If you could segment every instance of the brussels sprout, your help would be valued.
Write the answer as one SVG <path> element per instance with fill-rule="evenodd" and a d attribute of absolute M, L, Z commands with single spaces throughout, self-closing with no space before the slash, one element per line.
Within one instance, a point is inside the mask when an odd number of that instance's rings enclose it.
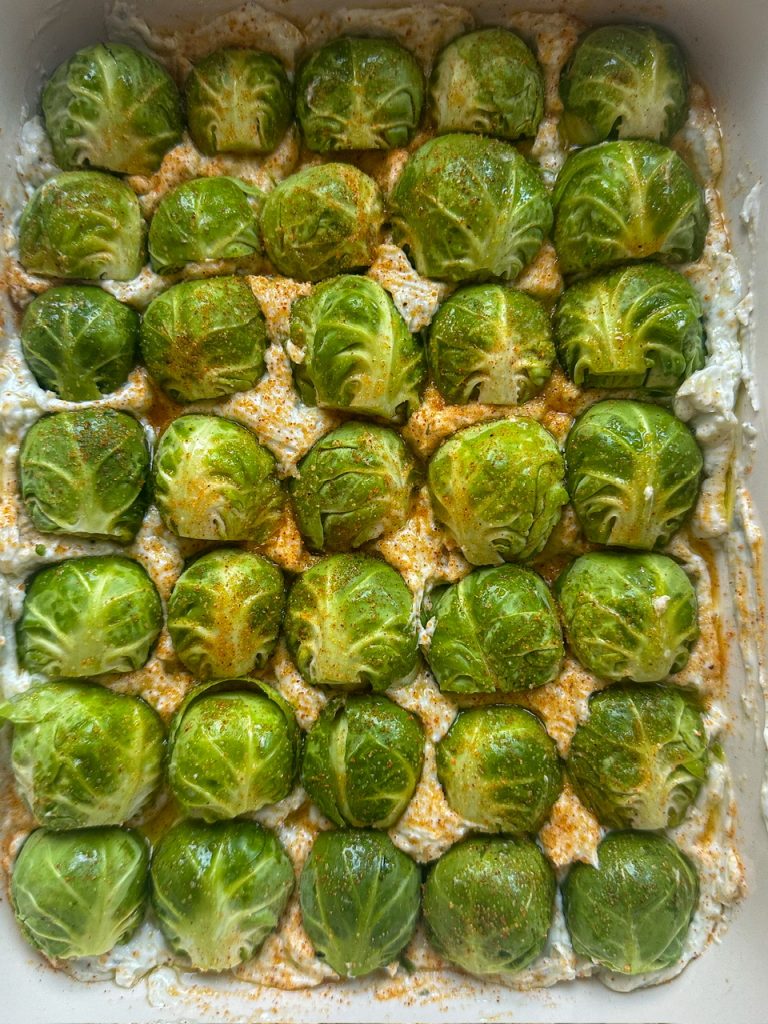
<path fill-rule="evenodd" d="M 426 363 L 422 345 L 410 332 L 388 293 L 377 282 L 365 277 L 343 276 L 322 283 L 309 295 L 296 301 L 291 308 L 291 339 L 303 356 L 294 368 L 297 387 L 303 400 L 308 404 L 379 417 L 394 422 L 402 421 L 416 409 L 426 373 Z"/>
<path fill-rule="evenodd" d="M 168 627 L 176 653 L 183 664 L 198 679 L 234 678 L 264 668 L 276 645 L 284 611 L 285 593 L 282 574 L 276 566 L 258 555 L 237 549 L 221 549 L 204 554 L 185 570 L 176 582 L 168 604 Z"/>
<path fill-rule="evenodd" d="M 25 940 L 48 957 L 66 959 L 87 956 L 100 956 L 129 938 L 142 922 L 145 912 L 149 856 L 147 842 L 135 832 L 119 828 L 94 828 L 54 833 L 43 829 L 35 830 L 24 843 L 13 868 L 10 893 L 15 915 Z"/>
<path fill-rule="evenodd" d="M 213 398 L 252 388 L 263 374 L 267 334 L 264 316 L 249 286 L 242 278 L 229 276 L 187 281 L 174 285 L 151 301 L 142 319 L 140 338 L 142 356 L 149 372 L 161 387 L 176 401 L 187 402 Z"/>
<path fill-rule="evenodd" d="M 406 146 L 412 138 L 419 123 L 424 99 L 424 83 L 421 69 L 414 56 L 392 39 L 348 37 L 333 39 L 314 53 L 302 64 L 297 77 L 297 115 L 307 147 L 311 150 L 323 153 L 354 149 L 387 149 Z"/>
<path fill-rule="evenodd" d="M 436 517 L 451 533 L 468 561 L 476 565 L 490 564 L 498 565 L 505 561 L 529 559 L 542 550 L 568 498 L 563 483 L 564 469 L 563 460 L 554 438 L 534 420 L 521 418 L 480 424 L 459 431 L 446 441 L 433 456 L 428 466 L 428 483 Z"/>
<path fill-rule="evenodd" d="M 709 220 L 702 190 L 684 161 L 672 150 L 651 142 L 607 142 L 578 152 L 567 159 L 558 177 L 553 196 L 555 211 L 554 241 L 561 269 L 565 274 L 590 272 L 632 260 L 653 257 L 675 263 L 697 260 L 702 253 Z"/>
<path fill-rule="evenodd" d="M 122 556 L 107 555 L 71 558 L 40 570 L 27 586 L 22 613 L 16 628 L 18 658 L 22 668 L 53 678 L 80 677 L 135 671 L 145 664 L 162 625 L 162 605 L 155 586 L 140 564 Z"/>
<path fill-rule="evenodd" d="M 560 93 L 564 108 L 561 124 L 568 139 L 576 145 L 591 145 L 612 137 L 623 139 L 646 139 L 665 143 L 685 122 L 688 103 L 688 85 L 686 67 L 679 47 L 666 33 L 646 25 L 621 25 L 602 26 L 591 30 L 582 36 L 561 76 Z"/>
<path fill-rule="evenodd" d="M 434 626 L 427 654 L 430 667 L 442 691 L 450 693 L 516 692 L 541 686 L 557 678 L 563 654 L 563 641 L 554 603 L 546 583 L 534 572 L 511 564 L 472 572 L 456 584 L 434 590 L 431 604 Z"/>
<path fill-rule="evenodd" d="M 298 577 L 289 594 L 285 622 L 285 633 L 289 650 L 300 672 L 311 684 L 351 689 L 369 686 L 376 692 L 408 681 L 416 671 L 418 663 L 417 630 L 413 615 L 412 597 L 399 573 L 385 562 L 362 555 L 338 554 L 325 558 Z"/>
<path fill-rule="evenodd" d="M 140 812 L 159 786 L 162 777 L 165 740 L 163 725 L 155 711 L 140 698 L 115 693 L 95 683 L 67 681 L 40 685 L 0 704 L 0 719 L 13 723 L 11 758 L 16 785 L 24 801 L 40 824 L 55 830 L 120 824 Z"/>
<path fill-rule="evenodd" d="M 429 934 L 434 947 L 453 963 L 473 974 L 512 974 L 531 964 L 543 951 L 553 915 L 556 886 L 554 873 L 548 861 L 532 841 L 524 838 L 474 837 L 453 846 L 430 870 L 424 890 L 423 908 Z"/>
<path fill-rule="evenodd" d="M 45 416 L 35 422 L 26 433 L 20 450 L 19 463 L 21 492 L 29 515 L 36 529 L 44 533 L 69 534 L 128 542 L 133 539 L 142 521 L 147 505 L 146 483 L 150 468 L 150 454 L 143 426 L 129 414 L 106 408 L 84 408 Z"/>
<path fill-rule="evenodd" d="M 524 293 L 493 284 L 466 287 L 453 294 L 441 306 L 431 324 L 429 334 L 429 358 L 435 383 L 447 401 L 457 404 L 478 401 L 491 404 L 512 405 L 525 402 L 536 395 L 549 379 L 555 354 L 549 315 L 540 302 Z"/>
<path fill-rule="evenodd" d="M 391 213 L 393 236 L 414 262 L 420 275 L 450 281 L 486 280 L 493 277 L 513 281 L 538 252 L 553 223 L 549 196 L 536 168 L 508 143 L 467 134 L 450 134 L 428 141 L 409 158 L 391 194 Z"/>
<path fill-rule="evenodd" d="M 594 404 L 578 417 L 568 435 L 565 449 L 568 489 L 576 515 L 588 540 L 595 543 L 632 548 L 649 549 L 666 544 L 685 519 L 697 500 L 703 459 L 695 438 L 687 426 L 666 410 L 656 405 L 626 400 L 608 400 Z"/>
<path fill-rule="evenodd" d="M 19 258 L 26 271 L 45 276 L 91 280 L 109 279 L 126 282 L 138 275 L 144 263 L 144 245 L 145 227 L 137 196 L 125 183 L 109 175 L 93 171 L 75 171 L 56 174 L 37 189 L 23 210 L 19 226 Z"/>
<path fill-rule="evenodd" d="M 220 153 L 265 154 L 275 149 L 290 125 L 293 111 L 292 88 L 282 64 L 274 56 L 255 50 L 232 48 L 218 50 L 205 57 L 194 66 L 185 83 L 185 94 L 188 125 L 193 141 L 200 151 L 210 156 Z"/>
<path fill-rule="evenodd" d="M 134 365 L 139 335 L 139 316 L 133 309 L 122 304 L 108 293 L 95 286 L 66 285 L 51 288 L 35 298 L 27 308 L 21 326 L 21 342 L 24 358 L 40 386 L 54 392 L 62 399 L 74 402 L 96 400 L 123 385 Z"/>
<path fill-rule="evenodd" d="M 567 765 L 569 775 L 580 798 L 606 827 L 656 830 L 679 826 L 706 779 L 709 759 L 707 739 L 701 715 L 686 694 L 678 688 L 655 685 L 613 686 L 590 697 L 588 718 L 578 726 L 571 743 Z"/>
<path fill-rule="evenodd" d="M 558 579 L 556 589 L 569 646 L 587 670 L 605 679 L 655 682 L 681 670 L 688 661 L 690 650 L 699 636 L 696 592 L 684 570 L 670 558 L 660 554 L 593 552 L 577 558 Z"/>
<path fill-rule="evenodd" d="M 631 266 L 574 284 L 563 293 L 555 313 L 555 335 L 559 359 L 573 381 L 580 387 L 629 388 L 661 395 L 673 394 L 686 378 L 705 365 L 705 347 L 702 303 L 697 291 L 682 275 L 657 263 Z"/>
<path fill-rule="evenodd" d="M 221 176 L 194 179 L 176 186 L 163 197 L 151 221 L 148 238 L 149 253 L 153 269 L 161 274 L 181 270 L 185 264 L 249 257 L 261 251 L 259 216 L 264 197 L 260 190 L 234 178 Z"/>
<path fill-rule="evenodd" d="M 154 494 L 159 511 L 167 527 L 178 536 L 195 539 L 224 541 L 249 540 L 259 543 L 266 541 L 278 524 L 284 505 L 284 495 L 275 472 L 275 459 L 246 427 L 221 417 L 204 415 L 185 415 L 174 420 L 163 435 L 157 449 L 154 466 Z"/>
<path fill-rule="evenodd" d="M 333 699 L 325 707 L 308 735 L 302 767 L 302 784 L 323 813 L 336 824 L 360 827 L 389 828 L 399 819 L 410 801 L 420 777 L 423 763 L 424 732 L 419 719 L 384 696 L 370 695 L 351 695 L 344 700 Z"/>
<path fill-rule="evenodd" d="M 571 868 L 563 886 L 563 904 L 567 925 L 575 952 L 611 970 L 627 974 L 639 974 L 664 968 L 676 962 L 682 953 L 686 936 L 698 902 L 699 881 L 696 869 L 686 855 L 670 840 L 658 834 L 631 832 L 613 832 L 605 837 L 598 848 L 598 867 L 579 862 Z"/>
<path fill-rule="evenodd" d="M 192 821 L 182 821 L 169 830 L 155 847 L 151 866 L 152 904 L 161 929 L 174 953 L 187 958 L 193 967 L 208 971 L 223 971 L 251 958 L 278 924 L 294 886 L 294 874 L 291 862 L 273 833 L 252 821 L 229 821 L 210 824 Z"/>
<path fill-rule="evenodd" d="M 370 265 L 380 240 L 384 214 L 383 202 L 377 184 L 355 166 L 339 163 L 326 163 L 303 169 L 277 185 L 265 200 L 262 216 L 262 234 L 267 255 L 279 273 L 304 281 L 317 281 L 343 272 Z"/>
<path fill-rule="evenodd" d="M 351 978 L 363 976 L 396 960 L 411 938 L 418 918 L 420 899 L 420 875 L 416 864 L 393 844 L 387 834 L 346 829 L 318 834 L 300 877 L 299 890 L 303 924 L 318 957 L 326 962 L 340 975 Z"/>
<path fill-rule="evenodd" d="M 46 128 L 57 164 L 68 170 L 91 167 L 127 174 L 151 174 L 159 168 L 165 152 L 180 141 L 183 127 L 180 98 L 173 79 L 154 59 L 129 46 L 109 42 L 96 44 L 80 50 L 58 67 L 43 89 L 42 106 Z"/>
<path fill-rule="evenodd" d="M 430 80 L 430 107 L 438 132 L 468 132 L 488 134 L 510 140 L 535 136 L 543 114 L 544 98 L 544 78 L 538 62 L 525 42 L 515 33 L 502 28 L 484 28 L 454 39 L 438 55 Z"/>
<path fill-rule="evenodd" d="M 204 684 L 192 690 L 174 716 L 169 735 L 168 779 L 172 791 L 185 815 L 210 822 L 251 813 L 286 797 L 292 789 L 299 767 L 300 734 L 291 708 L 271 686 L 254 679 L 239 679 Z"/>

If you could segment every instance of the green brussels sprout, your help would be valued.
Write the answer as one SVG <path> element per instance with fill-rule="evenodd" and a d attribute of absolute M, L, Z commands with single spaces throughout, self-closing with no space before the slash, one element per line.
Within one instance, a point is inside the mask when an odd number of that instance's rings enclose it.
<path fill-rule="evenodd" d="M 149 855 L 147 842 L 137 833 L 122 828 L 106 827 L 59 832 L 37 829 L 24 843 L 13 867 L 10 889 L 11 900 L 16 919 L 26 941 L 48 957 L 65 959 L 106 954 L 116 945 L 129 939 L 145 916 Z"/>
<path fill-rule="evenodd" d="M 193 821 L 182 821 L 170 829 L 155 846 L 151 867 L 151 900 L 161 930 L 174 953 L 187 958 L 194 968 L 207 971 L 225 971 L 254 956 L 268 936 L 278 925 L 294 886 L 294 875 L 292 863 L 273 833 L 253 821 L 228 821 L 209 824 Z"/>
<path fill-rule="evenodd" d="M 23 669 L 57 679 L 136 671 L 145 664 L 162 625 L 163 613 L 160 598 L 153 583 L 141 565 L 122 556 L 107 555 L 71 558 L 40 570 L 27 585 L 22 613 L 16 628 L 18 660 Z"/>
<path fill-rule="evenodd" d="M 408 518 L 414 489 L 419 479 L 415 461 L 401 437 L 392 430 L 371 424 L 350 421 L 320 439 L 299 464 L 299 476 L 290 481 L 289 486 L 300 531 L 309 545 L 316 550 L 338 551 L 357 547 L 402 527 Z"/>
<path fill-rule="evenodd" d="M 369 266 L 381 239 L 384 210 L 381 194 L 374 180 L 352 165 L 337 163 L 326 163 L 303 169 L 280 183 L 267 195 L 262 212 L 262 234 L 267 255 L 279 273 L 304 281 L 316 281 L 347 271 Z"/>
<path fill-rule="evenodd" d="M 604 143 L 579 151 L 568 158 L 558 176 L 553 197 L 555 212 L 554 242 L 563 274 L 592 272 L 631 260 L 655 257 L 667 262 L 677 263 L 698 260 L 703 250 L 709 219 L 702 190 L 684 161 L 672 150 L 652 142 L 620 141 Z"/>
<path fill-rule="evenodd" d="M 547 819 L 562 789 L 562 769 L 556 746 L 537 716 L 524 708 L 513 706 L 497 706 L 460 711 L 446 735 L 437 746 L 437 774 L 451 808 L 467 820 L 489 831 L 511 833 L 537 833 Z"/>
<path fill-rule="evenodd" d="M 177 655 L 186 668 L 199 680 L 235 678 L 264 668 L 276 645 L 284 611 L 285 593 L 282 574 L 276 566 L 259 555 L 238 549 L 221 549 L 204 554 L 189 566 L 177 580 L 168 603 L 167 625 Z"/>
<path fill-rule="evenodd" d="M 67 534 L 99 538 L 112 538 L 123 543 L 131 541 L 140 527 L 147 505 L 146 484 L 150 469 L 150 453 L 143 427 L 132 415 L 107 408 L 83 408 L 45 416 L 36 421 L 27 431 L 20 449 L 19 461 L 21 493 L 28 513 L 36 529 L 44 533 Z"/>
<path fill-rule="evenodd" d="M 495 284 L 484 284 L 464 288 L 453 294 L 441 305 L 429 328 L 429 359 L 435 384 L 449 403 L 460 404 L 476 401 L 490 404 L 513 405 L 528 401 L 538 393 L 549 380 L 555 352 L 549 315 L 541 303 L 524 293 Z"/>
<path fill-rule="evenodd" d="M 513 974 L 531 964 L 544 950 L 554 911 L 556 884 L 552 867 L 534 842 L 526 838 L 472 837 L 453 846 L 431 868 L 424 888 L 423 908 L 429 936 L 436 949 L 450 961 L 473 974 Z"/>
<path fill-rule="evenodd" d="M 136 194 L 123 182 L 112 176 L 94 171 L 73 171 L 56 174 L 37 189 L 23 210 L 19 226 L 19 259 L 25 270 L 38 275 L 93 281 L 104 279 L 127 281 L 138 275 L 144 263 L 145 251 L 144 246 L 145 226 Z"/>
<path fill-rule="evenodd" d="M 424 84 L 422 70 L 413 55 L 392 39 L 351 37 L 347 36 L 332 40 L 314 53 L 302 64 L 297 77 L 297 115 L 307 147 L 313 151 L 323 153 L 356 149 L 388 149 L 407 146 L 418 127 L 424 100 Z"/>
<path fill-rule="evenodd" d="M 338 554 L 323 559 L 298 577 L 289 593 L 284 630 L 288 648 L 302 676 L 311 684 L 349 689 L 369 686 L 376 692 L 410 681 L 418 666 L 417 632 L 411 594 L 399 573 L 385 562 L 364 555 Z"/>
<path fill-rule="evenodd" d="M 661 265 L 649 263 L 627 267 L 573 284 L 563 293 L 555 313 L 555 336 L 559 359 L 574 383 L 580 387 L 640 389 L 651 395 L 671 395 L 693 373 L 705 364 L 705 337 L 702 302 L 695 288 L 680 273 Z"/>
<path fill-rule="evenodd" d="M 557 677 L 563 655 L 563 642 L 555 605 L 547 585 L 535 572 L 512 565 L 474 571 L 455 584 L 433 591 L 430 613 L 434 616 L 434 626 L 427 654 L 430 667 L 442 691 L 449 693 L 517 692 L 545 685 Z"/>
<path fill-rule="evenodd" d="M 180 97 L 172 78 L 154 59 L 129 46 L 110 42 L 96 44 L 80 50 L 57 68 L 42 90 L 42 106 L 46 128 L 57 164 L 67 170 L 91 167 L 126 174 L 151 174 L 159 168 L 165 152 L 180 141 L 183 127 Z"/>
<path fill-rule="evenodd" d="M 351 978 L 360 977 L 395 961 L 409 942 L 415 928 L 420 906 L 420 874 L 416 864 L 383 833 L 345 829 L 318 834 L 301 874 L 299 892 L 303 924 L 318 957 L 326 962 L 340 975 Z"/>
<path fill-rule="evenodd" d="M 698 903 L 699 883 L 697 871 L 689 859 L 672 841 L 658 834 L 627 831 L 611 833 L 605 837 L 598 848 L 598 867 L 579 862 L 571 868 L 563 886 L 563 906 L 567 925 L 575 952 L 613 971 L 628 974 L 640 974 L 670 966 L 681 957 L 687 933 Z"/>
<path fill-rule="evenodd" d="M 203 684 L 190 692 L 174 716 L 169 733 L 168 779 L 171 790 L 185 815 L 210 822 L 249 814 L 286 797 L 292 789 L 299 768 L 300 734 L 291 707 L 272 687 L 256 679 L 232 679 Z"/>
<path fill-rule="evenodd" d="M 382 695 L 350 695 L 345 700 L 333 699 L 324 708 L 308 735 L 302 766 L 302 784 L 324 815 L 340 826 L 345 824 L 360 828 L 389 828 L 399 819 L 410 801 L 420 778 L 423 762 L 424 733 L 419 718 Z"/>
<path fill-rule="evenodd" d="M 595 404 L 579 416 L 569 432 L 565 449 L 568 489 L 576 515 L 588 540 L 593 543 L 632 548 L 649 549 L 666 544 L 696 503 L 703 461 L 700 449 L 690 429 L 667 410 L 655 405 L 627 400 L 607 400 Z"/>
<path fill-rule="evenodd" d="M 165 736 L 162 722 L 154 710 L 140 698 L 112 692 L 96 683 L 68 681 L 40 685 L 0 704 L 0 719 L 13 723 L 11 760 L 15 781 L 22 798 L 40 824 L 55 830 L 122 824 L 144 808 L 162 781 Z"/>
<path fill-rule="evenodd" d="M 205 415 L 184 415 L 174 420 L 162 436 L 156 452 L 154 467 L 154 495 L 161 517 L 168 528 L 178 536 L 192 539 L 226 541 L 249 540 L 259 543 L 266 541 L 278 524 L 284 505 L 284 494 L 277 478 L 275 458 L 246 427 L 219 416 Z"/>
<path fill-rule="evenodd" d="M 343 276 L 319 284 L 311 294 L 296 301 L 291 308 L 291 339 L 304 358 L 294 366 L 296 384 L 302 399 L 308 404 L 379 417 L 392 422 L 404 421 L 417 407 L 426 372 L 426 361 L 422 345 L 410 332 L 388 293 L 378 283 L 367 277 Z"/>
<path fill-rule="evenodd" d="M 21 344 L 25 360 L 40 386 L 56 393 L 62 400 L 74 402 L 96 400 L 114 391 L 124 384 L 134 365 L 138 345 L 139 314 L 96 286 L 65 285 L 51 288 L 34 298 L 25 312 L 21 327 Z"/>
<path fill-rule="evenodd" d="M 292 88 L 282 64 L 273 56 L 256 50 L 229 48 L 215 51 L 196 63 L 185 82 L 185 94 L 187 117 L 190 133 L 197 148 L 210 157 L 218 153 L 265 154 L 274 150 L 290 126 L 293 110 Z"/>
<path fill-rule="evenodd" d="M 536 168 L 508 143 L 469 134 L 453 134 L 431 139 L 409 158 L 390 196 L 393 237 L 414 262 L 420 275 L 450 281 L 486 280 L 493 277 L 513 281 L 538 252 L 552 225 L 552 211 L 549 196 Z"/>
<path fill-rule="evenodd" d="M 438 133 L 455 132 L 472 132 L 496 136 L 509 140 L 535 136 L 543 114 L 544 102 L 544 78 L 537 60 L 525 42 L 515 33 L 502 28 L 484 28 L 464 35 L 450 42 L 438 55 L 430 80 L 430 107 Z"/>
<path fill-rule="evenodd" d="M 180 282 L 163 292 L 150 302 L 141 321 L 140 343 L 143 359 L 151 376 L 175 401 L 188 402 L 213 398 L 252 388 L 264 373 L 267 335 L 265 318 L 248 284 L 240 277 L 228 276 Z"/>
<path fill-rule="evenodd" d="M 696 592 L 684 570 L 671 558 L 654 553 L 592 552 L 577 558 L 557 580 L 556 589 L 567 639 L 572 651 L 587 670 L 604 679 L 655 682 L 681 670 L 688 661 L 690 651 L 699 636 Z"/>
<path fill-rule="evenodd" d="M 606 827 L 657 830 L 680 825 L 706 779 L 709 759 L 707 739 L 701 715 L 686 694 L 678 688 L 655 685 L 627 685 L 611 687 L 590 696 L 588 718 L 578 726 L 571 742 L 567 766 L 574 788 L 582 801 Z"/>
<path fill-rule="evenodd" d="M 613 137 L 623 139 L 644 139 L 666 143 L 685 121 L 688 105 L 688 83 L 685 63 L 679 46 L 665 33 L 649 25 L 602 25 L 583 34 L 561 76 L 560 93 L 564 109 L 560 123 L 568 139 L 575 145 L 591 145 Z"/>
<path fill-rule="evenodd" d="M 560 511 L 568 497 L 563 484 L 564 463 L 556 442 L 550 433 L 533 419 L 522 418 L 479 424 L 459 431 L 442 444 L 429 462 L 428 483 L 436 518 L 451 533 L 469 562 L 476 565 L 498 565 L 505 561 L 529 559 L 542 550 L 560 516 Z"/>

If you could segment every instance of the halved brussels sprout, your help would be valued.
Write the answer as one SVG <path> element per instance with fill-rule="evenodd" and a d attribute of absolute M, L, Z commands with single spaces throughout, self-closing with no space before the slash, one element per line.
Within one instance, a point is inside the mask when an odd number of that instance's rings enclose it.
<path fill-rule="evenodd" d="M 379 426 L 351 421 L 321 438 L 300 462 L 298 478 L 290 481 L 289 486 L 299 527 L 306 541 L 313 549 L 335 551 L 358 547 L 404 525 L 408 517 L 414 489 L 419 479 L 415 461 L 401 437 L 393 431 Z"/>
<path fill-rule="evenodd" d="M 299 767 L 300 733 L 290 706 L 272 687 L 256 679 L 230 679 L 200 685 L 190 692 L 174 716 L 169 735 L 168 779 L 171 790 L 185 815 L 210 822 L 249 814 L 286 797 L 292 789 Z"/>
<path fill-rule="evenodd" d="M 391 194 L 392 230 L 396 243 L 403 246 L 419 273 L 427 277 L 451 281 L 486 280 L 493 277 L 513 281 L 538 252 L 552 225 L 552 211 L 549 196 L 538 172 L 513 146 L 495 139 L 482 138 L 469 134 L 451 134 L 432 139 L 418 149 L 408 160 Z"/>
<path fill-rule="evenodd" d="M 151 174 L 159 168 L 165 152 L 181 140 L 183 126 L 180 97 L 171 76 L 151 57 L 129 46 L 110 42 L 96 44 L 80 50 L 57 68 L 42 90 L 42 106 L 46 128 L 57 164 L 67 170 L 90 167 L 128 174 Z"/>
<path fill-rule="evenodd" d="M 490 404 L 513 405 L 528 401 L 538 393 L 549 379 L 555 356 L 550 317 L 541 303 L 522 292 L 494 284 L 465 287 L 452 295 L 443 303 L 432 321 L 429 332 L 429 359 L 436 385 L 446 399 L 456 405 L 476 401 Z"/>
<path fill-rule="evenodd" d="M 703 461 L 700 449 L 690 429 L 667 410 L 655 405 L 627 400 L 607 400 L 595 404 L 579 416 L 569 432 L 565 448 L 568 489 L 576 515 L 588 540 L 593 543 L 648 550 L 666 544 L 696 503 Z"/>
<path fill-rule="evenodd" d="M 145 664 L 162 625 L 163 614 L 160 598 L 153 583 L 141 565 L 122 556 L 107 555 L 71 558 L 40 570 L 27 585 L 22 613 L 16 627 L 18 660 L 22 668 L 56 679 L 136 671 Z"/>
<path fill-rule="evenodd" d="M 571 378 L 579 387 L 628 388 L 661 395 L 673 394 L 686 378 L 705 365 L 705 337 L 702 302 L 695 288 L 678 272 L 657 264 L 642 264 L 627 267 L 574 284 L 563 293 L 555 313 L 555 335 L 559 359 Z"/>
<path fill-rule="evenodd" d="M 389 294 L 376 282 L 366 277 L 346 275 L 321 283 L 307 296 L 294 301 L 291 311 L 291 340 L 302 353 L 301 361 L 293 365 L 297 387 L 305 403 L 401 422 L 416 409 L 426 373 L 426 361 L 422 345 L 411 333 Z"/>
<path fill-rule="evenodd" d="M 24 801 L 40 824 L 55 830 L 121 824 L 142 810 L 162 781 L 165 734 L 158 714 L 140 698 L 113 692 L 96 683 L 68 681 L 37 686 L 0 705 L 0 719 L 13 723 L 11 761 L 16 785 Z"/>
<path fill-rule="evenodd" d="M 107 408 L 85 408 L 43 416 L 29 428 L 20 447 L 19 464 L 21 493 L 28 513 L 35 527 L 41 532 L 113 539 L 125 543 L 131 541 L 140 527 L 147 505 L 146 484 L 150 469 L 150 453 L 143 427 L 135 418 L 127 413 Z"/>
<path fill-rule="evenodd" d="M 242 278 L 230 276 L 180 282 L 151 300 L 142 319 L 140 341 L 142 356 L 149 372 L 161 387 L 176 401 L 187 402 L 213 398 L 252 388 L 264 373 L 264 356 L 267 339 L 265 318 L 249 286 Z"/>
<path fill-rule="evenodd" d="M 161 275 L 180 270 L 188 263 L 203 263 L 211 261 L 241 259 L 261 252 L 259 217 L 264 198 L 262 191 L 232 177 L 218 176 L 193 179 L 177 186 L 164 195 L 152 218 L 148 236 L 148 248 L 153 269 Z"/>
<path fill-rule="evenodd" d="M 691 171 L 676 152 L 653 142 L 620 141 L 604 143 L 579 151 L 568 158 L 558 176 L 553 197 L 555 212 L 554 242 L 563 274 L 588 273 L 628 261 L 653 257 L 672 263 L 695 261 L 701 256 L 709 222 L 704 196 Z"/>
<path fill-rule="evenodd" d="M 660 834 L 631 832 L 613 832 L 605 837 L 598 848 L 598 867 L 579 862 L 571 868 L 563 886 L 563 905 L 567 925 L 575 952 L 613 971 L 633 975 L 661 969 L 675 963 L 681 956 L 691 920 L 698 904 L 699 881 L 696 869 L 688 858 L 673 842 Z"/>
<path fill-rule="evenodd" d="M 285 593 L 282 574 L 276 566 L 259 555 L 238 549 L 221 549 L 202 555 L 183 572 L 176 583 L 168 603 L 167 623 L 176 653 L 183 664 L 199 680 L 234 678 L 264 668 L 276 645 L 284 611 Z"/>
<path fill-rule="evenodd" d="M 155 846 L 151 866 L 152 904 L 161 929 L 173 952 L 188 959 L 192 967 L 207 971 L 227 970 L 254 956 L 280 920 L 294 886 L 293 868 L 290 860 L 273 833 L 253 821 L 229 821 L 210 824 L 183 820 L 170 829 Z"/>
<path fill-rule="evenodd" d="M 420 778 L 423 761 L 424 733 L 420 720 L 413 714 L 381 695 L 350 695 L 345 700 L 333 699 L 324 708 L 308 735 L 302 766 L 302 784 L 324 815 L 340 826 L 389 828 L 399 819 L 410 801 Z"/>
<path fill-rule="evenodd" d="M 157 449 L 154 465 L 154 496 L 163 521 L 170 530 L 179 536 L 193 539 L 227 541 L 249 540 L 259 543 L 266 541 L 278 524 L 284 505 L 284 494 L 277 478 L 275 458 L 246 427 L 222 417 L 209 415 L 184 415 L 174 420 L 163 435 Z"/>
<path fill-rule="evenodd" d="M 292 586 L 288 599 L 285 626 L 288 648 L 302 675 L 310 684 L 350 689 L 369 686 L 376 692 L 410 681 L 418 666 L 417 633 L 411 594 L 399 573 L 385 562 L 363 555 L 339 554 L 327 557 L 300 575 Z"/>
<path fill-rule="evenodd" d="M 437 950 L 453 963 L 473 974 L 513 974 L 528 966 L 543 952 L 554 912 L 556 884 L 552 867 L 534 842 L 525 838 L 473 837 L 454 845 L 431 868 L 424 888 L 423 909 L 430 939 Z"/>
<path fill-rule="evenodd" d="M 297 75 L 297 115 L 308 149 L 323 153 L 355 149 L 388 149 L 407 146 L 419 125 L 424 98 L 424 84 L 422 71 L 416 59 L 393 39 L 344 36 L 331 41 L 312 54 L 302 65 Z"/>
<path fill-rule="evenodd" d="M 326 962 L 341 976 L 353 978 L 363 976 L 396 960 L 409 941 L 415 928 L 420 906 L 420 873 L 415 863 L 394 845 L 385 833 L 344 829 L 319 833 L 301 874 L 299 890 L 303 924 L 318 957 Z"/>
<path fill-rule="evenodd" d="M 591 145 L 612 137 L 623 139 L 645 139 L 665 143 L 685 122 L 688 104 L 688 83 L 685 62 L 678 46 L 667 34 L 651 26 L 622 24 L 600 26 L 583 35 L 561 75 L 560 94 L 564 108 L 561 124 L 568 139 L 575 145 Z"/>
<path fill-rule="evenodd" d="M 135 362 L 139 333 L 139 316 L 133 309 L 121 303 L 108 293 L 95 286 L 66 285 L 51 288 L 34 298 L 25 312 L 21 327 L 21 344 L 25 360 L 40 386 L 54 392 L 62 399 L 73 402 L 96 400 L 114 391 L 124 384 Z"/>
<path fill-rule="evenodd" d="M 610 828 L 630 828 L 656 830 L 678 826 L 684 819 L 707 777 L 709 756 L 707 738 L 701 715 L 687 695 L 678 688 L 654 685 L 628 685 L 611 687 L 590 696 L 588 717 L 577 728 L 572 740 L 567 761 L 568 773 L 579 797 L 604 825 Z"/>
<path fill-rule="evenodd" d="M 605 679 L 657 682 L 682 669 L 688 661 L 690 651 L 699 635 L 696 592 L 684 570 L 670 558 L 660 554 L 593 552 L 577 558 L 557 580 L 556 589 L 567 639 L 572 651 L 587 670 Z"/>
<path fill-rule="evenodd" d="M 488 134 L 510 140 L 535 136 L 543 114 L 544 98 L 544 78 L 537 60 L 525 42 L 515 32 L 495 27 L 476 30 L 451 41 L 438 55 L 430 80 L 430 107 L 438 132 L 468 132 Z"/>
<path fill-rule="evenodd" d="M 282 64 L 272 55 L 256 50 L 229 48 L 215 51 L 202 59 L 194 66 L 185 83 L 186 112 L 190 133 L 195 144 L 200 151 L 210 156 L 220 153 L 265 154 L 275 149 L 290 125 L 293 111 L 292 88 Z"/>
<path fill-rule="evenodd" d="M 38 275 L 93 281 L 104 279 L 127 281 L 138 275 L 144 263 L 145 226 L 137 196 L 125 183 L 109 175 L 94 171 L 61 172 L 49 179 L 35 191 L 23 210 L 19 225 L 19 259 L 25 270 Z"/>
<path fill-rule="evenodd" d="M 42 829 L 35 830 L 24 843 L 13 867 L 10 892 L 14 913 L 25 940 L 48 957 L 67 959 L 88 956 L 100 956 L 130 938 L 145 917 L 149 856 L 147 841 L 136 832 L 119 828 L 90 828 L 63 832 L 53 832 Z"/>
<path fill-rule="evenodd" d="M 337 163 L 327 163 L 304 169 L 282 181 L 267 195 L 262 212 L 262 234 L 267 255 L 279 273 L 304 281 L 315 281 L 371 264 L 380 241 L 384 212 L 382 197 L 374 180 L 352 165 Z"/>
<path fill-rule="evenodd" d="M 560 516 L 560 510 L 568 498 L 563 482 L 564 463 L 556 442 L 550 433 L 533 419 L 522 418 L 479 424 L 459 431 L 441 445 L 430 461 L 428 468 L 428 483 L 436 517 L 451 533 L 467 560 L 476 565 L 499 565 L 505 561 L 529 559 L 541 551 Z"/>

